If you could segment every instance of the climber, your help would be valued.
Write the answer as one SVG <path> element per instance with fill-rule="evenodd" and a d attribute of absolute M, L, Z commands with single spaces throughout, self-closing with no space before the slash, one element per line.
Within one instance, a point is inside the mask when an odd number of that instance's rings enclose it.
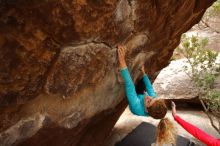
<path fill-rule="evenodd" d="M 213 137 L 209 135 L 205 132 L 193 125 L 180 118 L 177 114 L 176 116 L 176 106 L 174 102 L 172 102 L 172 114 L 174 118 L 174 120 L 178 123 L 187 131 L 196 138 L 202 142 L 209 146 L 220 146 L 220 140 L 215 138 L 216 137 Z"/>
<path fill-rule="evenodd" d="M 148 115 L 156 119 L 163 119 L 167 112 L 167 108 L 166 105 L 163 100 L 159 99 L 156 99 L 157 96 L 155 92 L 147 75 L 146 76 L 144 65 L 142 65 L 141 70 L 143 74 L 143 81 L 146 87 L 146 92 L 143 94 L 137 94 L 135 88 L 134 84 L 132 80 L 126 64 L 125 58 L 125 54 L 126 48 L 127 47 L 119 45 L 117 50 L 118 54 L 119 63 L 120 65 L 121 75 L 125 83 L 125 90 L 128 101 L 129 106 L 132 113 L 136 115 L 143 116 L 148 116 Z"/>

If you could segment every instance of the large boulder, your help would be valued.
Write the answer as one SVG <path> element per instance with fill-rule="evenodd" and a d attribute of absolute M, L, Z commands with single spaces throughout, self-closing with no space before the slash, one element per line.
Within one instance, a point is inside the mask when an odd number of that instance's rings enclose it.
<path fill-rule="evenodd" d="M 176 60 L 172 61 L 171 62 L 168 66 L 161 70 L 160 74 L 157 77 L 154 82 L 153 86 L 159 98 L 161 98 L 167 101 L 168 102 L 174 101 L 180 104 L 179 107 L 189 106 L 194 105 L 192 106 L 197 106 L 202 108 L 202 106 L 199 99 L 199 94 L 198 89 L 193 81 L 191 77 L 192 77 L 190 66 L 186 58 Z M 217 78 L 214 83 L 214 89 L 216 90 L 220 90 L 220 77 L 217 77 Z M 220 63 L 220 55 L 218 55 L 216 61 L 217 65 L 218 64 Z M 187 69 L 183 69 L 186 67 L 187 65 Z"/>
<path fill-rule="evenodd" d="M 146 0 L 51 0 L 44 1 L 34 0 L 29 1 L 23 0 L 0 0 L 0 110 L 0 141 L 1 145 L 51 145 L 55 146 L 66 145 L 88 145 L 93 146 L 102 145 L 104 140 L 109 134 L 118 118 L 126 107 L 126 102 L 123 84 L 118 83 L 117 79 L 118 73 L 118 66 L 116 50 L 116 46 L 122 43 L 127 46 L 127 59 L 128 65 L 135 82 L 140 79 L 141 75 L 139 70 L 140 65 L 146 63 L 147 72 L 153 80 L 156 76 L 158 71 L 168 65 L 174 49 L 179 43 L 181 34 L 189 29 L 195 24 L 199 22 L 205 11 L 215 0 L 183 0 L 179 1 L 173 0 L 160 1 Z"/>
<path fill-rule="evenodd" d="M 164 99 L 192 99 L 198 96 L 198 91 L 195 89 L 197 89 L 194 83 L 190 77 L 191 76 L 190 72 L 192 71 L 188 70 L 184 70 L 184 66 L 188 66 L 190 69 L 189 62 L 188 64 L 187 59 L 184 58 L 179 60 L 171 61 L 171 63 L 167 67 L 163 69 L 157 77 L 153 84 L 154 88 L 158 95 L 160 97 Z"/>
<path fill-rule="evenodd" d="M 171 101 L 175 102 L 179 108 L 200 108 L 201 110 L 202 106 L 198 97 L 198 91 L 195 84 L 194 83 L 190 77 L 191 76 L 191 72 L 189 63 L 188 63 L 186 58 L 185 58 L 177 60 L 171 62 L 166 68 L 162 69 L 160 73 L 155 80 L 153 86 L 159 98 L 161 98 L 165 100 L 166 101 L 168 106 L 170 106 Z M 184 70 L 184 66 L 189 66 L 188 70 Z"/>

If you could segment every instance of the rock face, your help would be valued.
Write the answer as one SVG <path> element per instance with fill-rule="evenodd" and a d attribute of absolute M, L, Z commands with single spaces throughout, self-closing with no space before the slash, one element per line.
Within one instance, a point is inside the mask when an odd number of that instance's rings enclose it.
<path fill-rule="evenodd" d="M 194 24 L 198 23 L 206 9 L 212 4 L 214 0 L 203 0 L 199 1 L 185 0 L 178 1 L 174 0 L 159 1 L 139 0 L 104 0 L 100 1 L 96 0 L 49 0 L 45 1 L 33 0 L 32 1 L 20 0 L 14 1 L 0 0 L 0 110 L 0 141 L 1 145 L 52 145 L 56 146 L 65 145 L 83 145 L 102 145 L 103 141 L 107 137 L 118 118 L 125 108 L 126 104 L 124 96 L 123 84 L 117 82 L 117 73 L 118 67 L 116 51 L 116 46 L 122 43 L 127 46 L 127 59 L 128 65 L 135 82 L 141 78 L 139 68 L 144 62 L 148 73 L 152 79 L 157 75 L 156 73 L 168 64 L 174 48 L 178 45 L 181 34 L 191 28 Z"/>
<path fill-rule="evenodd" d="M 155 80 L 153 86 L 159 98 L 160 98 L 164 99 L 169 106 L 171 105 L 171 101 L 174 101 L 180 109 L 181 108 L 185 109 L 196 108 L 203 109 L 198 97 L 198 92 L 194 83 L 189 76 L 191 72 L 189 69 L 186 73 L 186 71 L 184 71 L 184 66 L 189 66 L 189 63 L 186 61 L 188 60 L 184 58 L 179 60 L 171 61 L 171 63 L 166 68 L 162 69 L 160 73 Z"/>
<path fill-rule="evenodd" d="M 183 70 L 184 66 L 189 65 L 186 59 L 178 59 L 180 60 L 171 61 L 171 63 L 167 67 L 163 69 L 157 77 L 153 85 L 159 97 L 161 96 L 162 98 L 167 99 L 190 99 L 194 98 L 198 96 L 198 91 L 196 91 L 196 87 L 193 82 L 189 77 L 190 74 L 187 74 L 186 71 Z"/>
<path fill-rule="evenodd" d="M 192 27 L 186 34 L 189 36 L 194 35 L 198 35 L 199 37 L 203 37 L 208 38 L 209 42 L 208 40 L 207 48 L 210 48 L 218 52 L 220 52 L 220 24 L 219 26 L 220 20 L 220 14 L 215 14 L 217 15 L 211 16 L 213 17 L 205 16 L 208 17 L 208 20 L 204 21 L 204 20 L 197 24 Z M 210 8 L 206 11 L 210 11 L 211 8 Z"/>
<path fill-rule="evenodd" d="M 179 102 L 179 106 L 183 107 L 189 105 L 193 105 L 199 107 L 203 109 L 198 97 L 199 95 L 195 84 L 190 77 L 191 75 L 190 65 L 187 60 L 186 58 L 185 58 L 177 60 L 171 62 L 168 66 L 163 69 L 162 69 L 160 73 L 155 80 L 153 86 L 158 96 L 168 102 L 174 101 L 178 104 Z M 215 81 L 214 85 L 214 89 L 219 91 L 220 89 L 220 77 L 218 77 Z M 217 56 L 216 63 L 219 64 L 220 62 L 220 55 Z M 188 66 L 189 67 L 188 71 L 184 70 L 184 66 Z"/>

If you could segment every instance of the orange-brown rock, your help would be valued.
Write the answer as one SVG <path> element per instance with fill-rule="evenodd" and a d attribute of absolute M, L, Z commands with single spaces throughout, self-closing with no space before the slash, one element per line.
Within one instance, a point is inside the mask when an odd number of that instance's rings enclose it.
<path fill-rule="evenodd" d="M 154 78 L 161 69 L 167 65 L 175 47 L 178 45 L 181 34 L 191 28 L 194 24 L 198 23 L 206 9 L 212 4 L 214 0 L 168 0 L 164 1 L 160 0 L 92 0 L 33 0 L 29 1 L 23 0 L 0 0 L 0 111 L 0 141 L 1 145 L 43 145 L 64 146 L 73 145 L 82 146 L 86 145 L 95 146 L 102 145 L 126 105 L 126 101 L 123 86 L 117 80 L 118 65 L 116 51 L 116 45 L 123 43 L 128 47 L 127 54 L 127 59 L 128 65 L 135 82 L 141 78 L 139 68 L 141 64 L 145 63 L 146 68 L 151 78 Z"/>

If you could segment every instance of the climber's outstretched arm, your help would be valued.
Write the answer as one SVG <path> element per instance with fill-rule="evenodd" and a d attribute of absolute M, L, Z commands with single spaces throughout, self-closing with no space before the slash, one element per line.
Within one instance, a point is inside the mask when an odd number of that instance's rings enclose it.
<path fill-rule="evenodd" d="M 209 146 L 219 146 L 220 144 L 220 140 L 219 140 L 216 138 L 208 134 L 202 130 L 191 124 L 184 120 L 178 116 L 176 114 L 176 106 L 174 102 L 172 102 L 172 114 L 176 122 L 180 124 L 183 128 L 196 138 L 202 142 Z"/>
<path fill-rule="evenodd" d="M 143 74 L 143 81 L 146 87 L 147 92 L 149 96 L 153 97 L 157 97 L 157 96 L 150 81 L 146 73 L 145 74 L 145 69 L 144 65 L 142 65 L 141 70 Z"/>
<path fill-rule="evenodd" d="M 131 78 L 129 71 L 128 71 L 125 59 L 125 46 L 118 46 L 118 56 L 120 67 L 122 77 L 125 83 L 125 87 L 126 97 L 127 95 L 129 105 L 132 113 L 139 115 L 141 115 L 141 113 L 139 113 L 144 111 L 141 111 L 138 108 L 140 104 L 139 97 L 138 99 L 134 84 Z"/>

